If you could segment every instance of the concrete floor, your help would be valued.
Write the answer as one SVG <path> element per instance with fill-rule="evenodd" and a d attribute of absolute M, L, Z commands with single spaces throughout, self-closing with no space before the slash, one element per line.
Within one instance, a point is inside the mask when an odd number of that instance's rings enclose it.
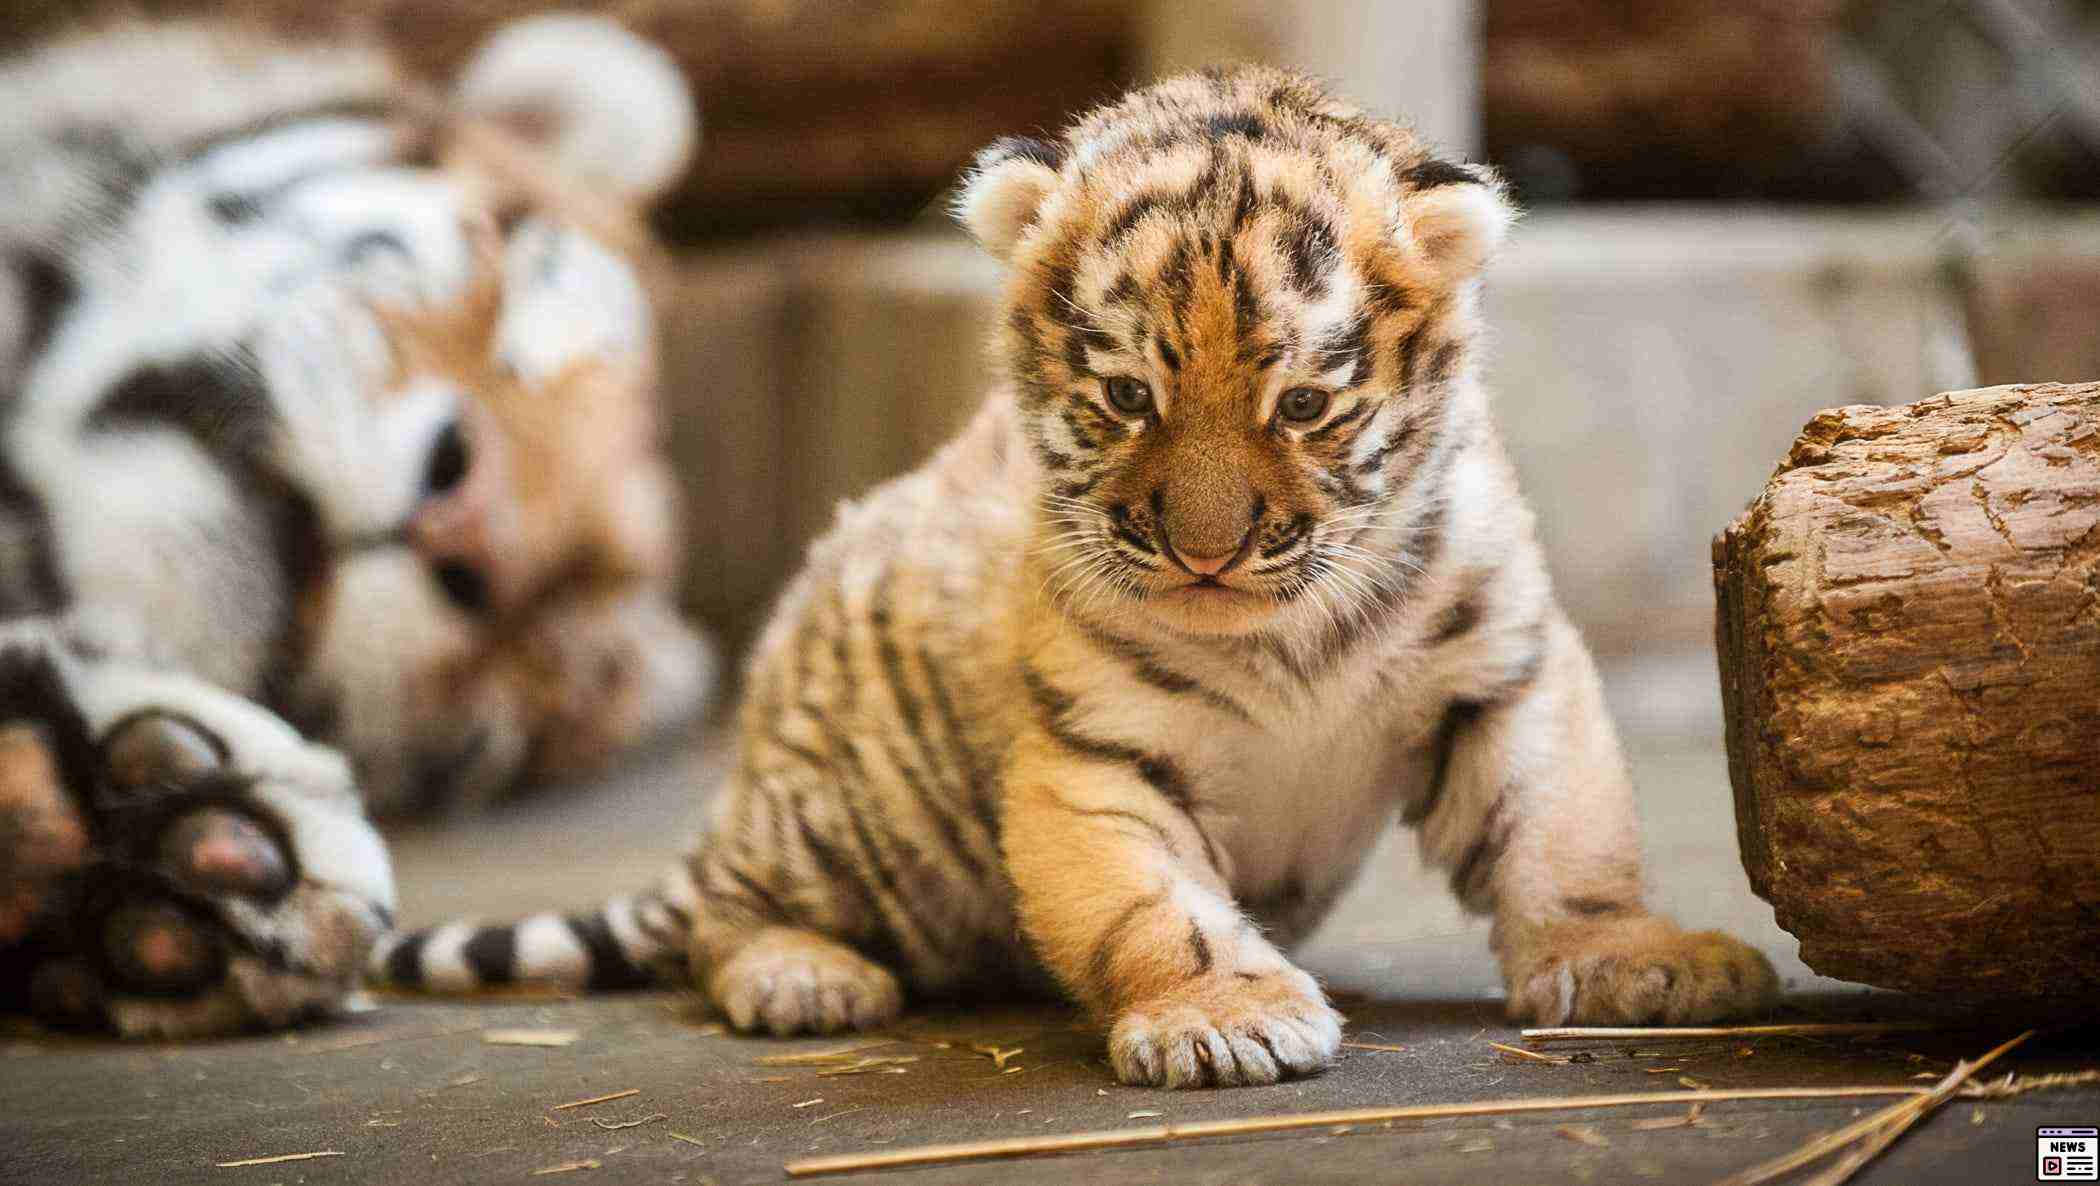
<path fill-rule="evenodd" d="M 1314 1079 L 1267 1088 L 1174 1093 L 1117 1086 L 1099 1057 L 1098 1038 L 1059 1009 L 1013 1008 L 913 1016 L 877 1054 L 918 1057 L 895 1073 L 824 1076 L 818 1066 L 766 1066 L 759 1057 L 837 1048 L 839 1042 L 737 1040 L 704 1023 L 683 994 L 659 992 L 566 1003 L 398 1003 L 320 1031 L 183 1047 L 134 1048 L 30 1038 L 0 1047 L 0 1181 L 50 1183 L 470 1183 L 515 1180 L 571 1164 L 577 1182 L 778 1182 L 791 1158 L 945 1142 L 1345 1108 L 1676 1089 L 1681 1075 L 1714 1087 L 1908 1083 L 1996 1040 L 1990 1031 L 1869 1044 L 1763 1040 L 1746 1057 L 1731 1043 L 1599 1050 L 1594 1063 L 1511 1065 L 1484 1043 L 1513 1036 L 1483 1002 L 1343 997 L 1355 1040 L 1404 1050 L 1349 1049 L 1338 1067 Z M 1887 1100 L 1715 1102 L 1698 1126 L 1639 1131 L 1635 1120 L 1684 1115 L 1681 1105 L 1408 1122 L 858 1176 L 854 1181 L 934 1183 L 1176 1182 L 1705 1183 L 1780 1153 Z M 1855 1181 L 1870 1184 L 1990 1186 L 2032 1180 L 2035 1126 L 2095 1123 L 2100 1094 L 2089 1091 L 1951 1104 Z M 549 1049 L 488 1045 L 481 1035 L 493 1026 L 572 1029 L 574 1044 Z M 2022 1072 L 2066 1068 L 2100 1058 L 2092 1049 L 2060 1045 L 2022 1055 Z M 222 1169 L 227 1161 L 325 1151 L 341 1157 Z M 1002 1071 L 970 1045 L 1020 1048 Z M 557 1110 L 560 1103 L 632 1090 L 638 1093 L 599 1105 Z M 1814 1002 L 1820 1010 L 1859 1010 L 1856 999 Z"/>
<path fill-rule="evenodd" d="M 1404 1050 L 1352 1049 L 1332 1072 L 1304 1082 L 1223 1092 L 1169 1093 L 1119 1087 L 1103 1065 L 1098 1036 L 1056 1007 L 999 1005 L 971 1012 L 913 1013 L 877 1054 L 917 1057 L 886 1072 L 824 1077 L 817 1066 L 763 1066 L 757 1058 L 841 1043 L 744 1041 L 722 1034 L 683 992 L 658 992 L 583 1000 L 381 1001 L 375 1011 L 307 1032 L 187 1046 L 125 1046 L 16 1031 L 0 1039 L 0 1182 L 502 1182 L 584 1162 L 551 1178 L 589 1182 L 778 1182 L 790 1158 L 921 1144 L 1327 1109 L 1676 1088 L 1680 1074 L 1710 1086 L 1908 1084 L 2004 1037 L 2004 1026 L 1869 1044 L 1765 1040 L 1743 1055 L 1736 1043 L 1598 1049 L 1595 1061 L 1556 1065 L 1508 1063 L 1485 1043 L 1515 1040 L 1501 1013 L 1483 923 L 1460 916 L 1399 837 L 1302 955 L 1336 989 L 1355 1041 Z M 1671 1107 L 1411 1122 L 878 1175 L 905 1182 L 1138 1182 L 1697 1183 L 1715 1180 L 1846 1121 L 1872 1101 L 1715 1103 L 1700 1126 L 1636 1131 L 1634 1119 L 1683 1113 Z M 397 841 L 406 922 L 572 905 L 634 885 L 674 856 L 718 750 L 699 744 L 657 752 L 586 796 L 550 796 L 492 821 L 420 830 Z M 1688 656 L 1607 667 L 1607 680 L 1636 768 L 1657 901 L 1689 924 L 1728 926 L 1766 948 L 1788 982 L 1795 1016 L 1914 1015 L 1926 1006 L 1814 978 L 1744 883 L 1736 857 L 1709 660 Z M 1951 1105 L 1854 1181 L 1906 1186 L 2032 1182 L 2036 1125 L 2100 1123 L 2100 1090 Z M 2020 1072 L 2100 1065 L 2100 1052 L 2061 1036 L 2019 1054 Z M 488 1045 L 483 1031 L 501 1027 L 572 1030 L 577 1040 L 558 1049 Z M 343 1156 L 228 1169 L 221 1162 L 319 1150 Z M 632 1089 L 639 1093 L 594 1107 L 554 1110 L 557 1103 Z M 1003 1072 L 969 1046 L 1021 1047 Z"/>

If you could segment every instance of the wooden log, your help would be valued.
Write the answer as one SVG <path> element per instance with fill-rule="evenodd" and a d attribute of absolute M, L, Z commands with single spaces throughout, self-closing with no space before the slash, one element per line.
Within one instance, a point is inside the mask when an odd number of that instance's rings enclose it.
<path fill-rule="evenodd" d="M 1985 1000 L 2100 997 L 2100 623 L 2100 384 L 2046 384 L 1949 393 L 1906 407 L 1842 407 L 1811 419 L 1762 495 L 1714 541 L 1717 639 L 1739 837 L 1749 878 L 1817 972 L 1875 985 Z"/>

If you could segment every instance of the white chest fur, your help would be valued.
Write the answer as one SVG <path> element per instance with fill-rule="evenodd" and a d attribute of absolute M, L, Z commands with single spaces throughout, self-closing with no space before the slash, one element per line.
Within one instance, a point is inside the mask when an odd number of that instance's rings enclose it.
<path fill-rule="evenodd" d="M 1093 736 L 1109 738 L 1172 762 L 1186 787 L 1192 813 L 1216 847 L 1230 890 L 1244 903 L 1325 901 L 1347 882 L 1393 815 L 1433 775 L 1429 743 L 1445 701 L 1443 676 L 1405 648 L 1372 645 L 1306 680 L 1258 653 L 1176 645 L 1156 637 L 1122 640 L 1118 662 L 1106 661 L 1102 642 L 1074 637 L 1058 648 L 1062 680 L 1075 696 L 1077 723 Z"/>

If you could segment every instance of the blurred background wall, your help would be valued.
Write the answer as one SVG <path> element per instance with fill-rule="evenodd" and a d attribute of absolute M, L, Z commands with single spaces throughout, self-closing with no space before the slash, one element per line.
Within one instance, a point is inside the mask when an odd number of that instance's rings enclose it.
<path fill-rule="evenodd" d="M 1043 130 L 1159 71 L 1238 57 L 1313 69 L 1375 109 L 1407 113 L 1449 151 L 1498 164 L 1531 211 L 1487 281 L 1490 381 L 1565 602 L 1597 651 L 1635 776 L 1658 904 L 1691 921 L 1729 927 L 1765 947 L 1793 984 L 1813 983 L 1737 868 L 1711 638 L 1710 538 L 1750 499 L 1813 411 L 1844 403 L 1900 403 L 1979 383 L 2100 376 L 2100 0 L 684 0 L 603 0 L 595 6 L 667 47 L 687 71 L 705 109 L 702 158 L 656 219 L 676 258 L 661 296 L 668 428 L 689 501 L 688 605 L 738 650 L 837 502 L 914 465 L 973 410 L 991 380 L 983 345 L 997 272 L 942 215 L 940 200 L 973 150 L 999 135 Z M 523 812 L 394 838 L 408 921 L 569 905 L 640 883 L 674 850 L 725 752 L 700 735 L 690 753 Z M 1494 992 L 1477 919 L 1465 919 L 1397 834 L 1307 955 L 1322 970 L 1416 993 Z M 539 0 L 120 0 L 126 13 L 229 15 L 300 33 L 373 36 L 440 81 L 495 24 L 549 6 Z M 0 0 L 0 53 L 83 19 L 78 2 Z"/>
<path fill-rule="evenodd" d="M 1000 134 L 1057 128 L 1074 113 L 1155 72 L 1255 57 L 1313 69 L 1374 109 L 1409 113 L 1432 140 L 1503 168 L 1532 213 L 1488 283 L 1493 389 L 1570 607 L 1605 657 L 1704 659 L 1710 612 L 1706 540 L 1749 498 L 1809 413 L 1842 402 L 1905 402 L 1951 386 L 2100 376 L 2100 2 L 2092 0 L 1002 0 L 608 0 L 594 5 L 672 50 L 699 92 L 706 126 L 701 161 L 657 217 L 679 263 L 663 302 L 670 429 L 690 487 L 692 609 L 739 646 L 836 501 L 911 466 L 971 411 L 990 379 L 981 345 L 995 273 L 942 217 L 939 200 L 972 150 Z M 126 0 L 121 12 L 231 15 L 295 32 L 374 36 L 431 78 L 445 78 L 493 26 L 548 5 L 535 0 L 231 0 Z M 0 26 L 0 51 L 82 20 L 80 3 L 14 0 Z"/>

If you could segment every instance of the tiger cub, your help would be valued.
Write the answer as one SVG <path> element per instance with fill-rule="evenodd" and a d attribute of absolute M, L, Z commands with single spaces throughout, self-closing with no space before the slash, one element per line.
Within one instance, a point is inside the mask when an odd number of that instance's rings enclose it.
<path fill-rule="evenodd" d="M 982 152 L 955 205 L 962 221 L 1007 267 L 994 353 L 1009 382 L 931 463 L 847 508 L 789 589 L 748 664 L 737 764 L 693 853 L 658 889 L 586 919 L 536 918 L 502 933 L 453 924 L 382 951 L 382 975 L 441 988 L 534 977 L 609 986 L 680 961 L 736 1027 L 785 1034 L 883 1025 L 905 993 L 951 996 L 1046 975 L 1107 1025 L 1112 1066 L 1124 1082 L 1171 1086 L 1269 1083 L 1331 1062 L 1342 1019 L 1285 952 L 1318 923 L 1396 813 L 1468 906 L 1489 913 L 1513 1015 L 1548 1022 L 1704 1021 L 1765 1006 L 1776 984 L 1765 958 L 1726 934 L 1686 932 L 1643 908 L 1633 797 L 1589 655 L 1553 600 L 1526 510 L 1477 384 L 1477 277 L 1514 216 L 1491 172 L 1434 158 L 1404 128 L 1366 115 L 1296 74 L 1250 68 L 1170 79 L 1087 115 L 1055 141 L 1003 140 Z"/>

